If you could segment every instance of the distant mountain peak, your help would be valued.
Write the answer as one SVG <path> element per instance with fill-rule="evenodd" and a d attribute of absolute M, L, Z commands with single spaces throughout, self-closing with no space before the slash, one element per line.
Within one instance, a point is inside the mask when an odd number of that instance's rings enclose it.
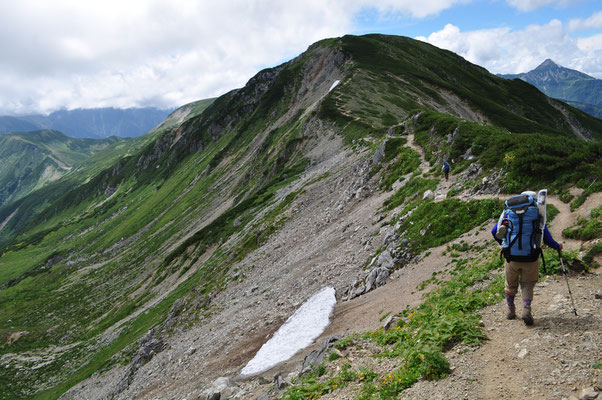
<path fill-rule="evenodd" d="M 602 80 L 591 76 L 577 70 L 564 67 L 554 62 L 552 59 L 548 58 L 533 70 L 524 73 L 516 74 L 499 75 L 507 79 L 514 79 L 519 78 L 535 86 L 548 96 L 568 102 L 572 105 L 598 118 L 602 117 Z"/>
<path fill-rule="evenodd" d="M 554 67 L 559 68 L 560 66 L 551 59 L 548 58 L 537 67 L 536 69 L 545 68 L 549 68 Z"/>

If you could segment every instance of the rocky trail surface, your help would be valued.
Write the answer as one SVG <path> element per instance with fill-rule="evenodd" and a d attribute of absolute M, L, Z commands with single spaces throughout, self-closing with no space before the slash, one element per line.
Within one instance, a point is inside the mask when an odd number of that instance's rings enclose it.
<path fill-rule="evenodd" d="M 602 374 L 600 370 L 602 335 L 602 310 L 600 297 L 602 285 L 602 278 L 599 269 L 583 276 L 574 275 L 569 279 L 578 315 L 574 315 L 565 280 L 561 277 L 547 279 L 537 284 L 533 306 L 535 324 L 529 328 L 520 319 L 508 321 L 504 318 L 505 304 L 499 304 L 487 308 L 482 312 L 484 327 L 489 340 L 479 348 L 459 346 L 447 354 L 452 366 L 452 374 L 446 379 L 436 382 L 420 382 L 404 392 L 404 399 L 491 399 L 511 398 L 532 399 L 592 399 L 602 388 Z"/>

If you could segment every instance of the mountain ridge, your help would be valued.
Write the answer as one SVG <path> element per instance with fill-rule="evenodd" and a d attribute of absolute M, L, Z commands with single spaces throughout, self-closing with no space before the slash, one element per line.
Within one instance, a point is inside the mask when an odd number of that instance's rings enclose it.
<path fill-rule="evenodd" d="M 44 129 L 57 130 L 62 132 L 71 137 L 78 138 L 93 138 L 100 139 L 112 136 L 123 137 L 137 137 L 149 131 L 165 119 L 172 110 L 161 110 L 153 107 L 121 109 L 110 107 L 105 108 L 62 110 L 53 112 L 48 115 L 0 116 L 0 134 L 21 131 L 28 131 Z"/>
<path fill-rule="evenodd" d="M 508 79 L 521 79 L 537 87 L 548 96 L 562 100 L 574 105 L 578 108 L 598 118 L 602 117 L 599 109 L 602 107 L 602 80 L 593 77 L 579 71 L 563 67 L 557 64 L 550 59 L 547 59 L 537 67 L 529 72 L 517 74 L 499 74 L 498 76 Z"/>
<path fill-rule="evenodd" d="M 212 103 L 213 99 L 205 99 L 179 107 L 160 124 L 144 135 L 130 139 L 109 139 L 115 143 L 99 151 L 92 153 L 87 153 L 87 159 L 80 158 L 70 167 L 75 167 L 61 174 L 61 178 L 46 182 L 40 190 L 31 191 L 25 188 L 18 195 L 12 195 L 11 205 L 5 201 L 0 204 L 0 214 L 5 221 L 0 232 L 0 243 L 4 242 L 9 238 L 27 221 L 73 188 L 86 182 L 121 158 L 135 153 L 167 129 L 171 129 L 191 118 L 201 113 Z M 16 157 L 14 151 L 1 158 L 7 167 L 14 162 L 21 162 L 22 157 Z M 102 139 L 79 139 L 62 136 L 63 142 L 74 142 L 89 143 L 102 142 Z M 5 176 L 3 187 L 10 188 L 19 184 L 13 173 L 10 178 Z M 0 142 L 10 138 L 11 134 L 4 137 L 0 134 Z M 23 133 L 15 133 L 17 137 Z M 7 156 L 12 158 L 9 163 Z M 10 221 L 6 219 L 10 216 Z"/>
<path fill-rule="evenodd" d="M 43 398 L 107 398 L 160 397 L 173 390 L 183 396 L 201 396 L 214 374 L 234 373 L 304 299 L 327 283 L 337 288 L 339 300 L 356 298 L 375 289 L 373 272 L 386 282 L 385 272 L 401 270 L 437 246 L 442 246 L 499 216 L 500 202 L 476 196 L 519 191 L 535 184 L 560 192 L 577 185 L 582 188 L 575 201 L 583 201 L 600 186 L 590 185 L 600 166 L 600 143 L 581 140 L 579 134 L 596 140 L 602 131 L 599 121 L 546 97 L 527 83 L 503 80 L 447 51 L 411 39 L 379 35 L 325 39 L 291 61 L 259 72 L 246 86 L 219 97 L 200 114 L 156 135 L 139 149 L 109 165 L 22 224 L 0 250 L 0 331 L 4 380 L 0 380 L 0 391 L 10 395 Z M 452 164 L 452 182 L 443 181 L 438 165 L 448 156 Z M 0 222 L 3 226 L 14 210 L 0 209 Z M 41 358 L 26 365 L 19 360 L 26 355 Z M 179 380 L 188 370 L 196 379 Z M 486 267 L 496 269 L 495 261 L 488 260 Z M 46 288 L 42 299 L 38 288 Z"/>
<path fill-rule="evenodd" d="M 58 131 L 48 130 L 42 130 L 20 133 L 13 133 L 0 135 L 0 157 L 2 161 L 0 169 L 0 207 L 11 203 L 42 187 L 51 182 L 59 179 L 91 155 L 109 146 L 117 144 L 121 139 L 114 137 L 100 140 L 71 138 Z"/>

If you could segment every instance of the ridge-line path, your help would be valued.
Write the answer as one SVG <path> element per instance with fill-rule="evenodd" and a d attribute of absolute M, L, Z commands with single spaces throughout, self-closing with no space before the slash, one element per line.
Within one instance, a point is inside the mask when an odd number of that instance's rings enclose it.
<path fill-rule="evenodd" d="M 533 306 L 535 323 L 532 327 L 525 326 L 520 319 L 508 322 L 505 318 L 505 304 L 502 302 L 483 310 L 483 325 L 489 340 L 479 348 L 457 346 L 445 355 L 452 365 L 452 373 L 448 378 L 435 382 L 422 381 L 402 393 L 403 399 L 570 399 L 571 393 L 578 398 L 582 390 L 602 386 L 600 369 L 591 367 L 601 363 L 600 349 L 602 345 L 602 309 L 596 295 L 602 287 L 602 280 L 599 269 L 584 276 L 573 276 L 569 279 L 579 316 L 573 316 L 565 280 L 549 277 L 537 284 Z M 449 244 L 463 240 L 472 245 L 487 244 L 489 249 L 497 248 L 490 235 L 492 220 L 447 244 L 431 249 L 420 259 L 393 273 L 387 284 L 353 300 L 337 305 L 330 325 L 316 342 L 315 348 L 331 335 L 359 333 L 380 328 L 382 316 L 401 312 L 406 306 L 415 307 L 422 303 L 422 294 L 428 292 L 431 286 L 420 292 L 416 287 L 437 272 L 444 271 L 452 260 L 446 251 Z M 554 196 L 549 196 L 548 201 L 559 209 L 560 213 L 550 225 L 550 230 L 556 239 L 564 243 L 566 249 L 580 249 L 581 241 L 562 239 L 561 231 L 576 222 L 578 216 L 585 216 L 602 201 L 602 192 L 590 196 L 578 210 L 571 212 L 570 207 Z M 430 169 L 421 148 L 414 143 L 414 135 L 409 133 L 407 145 L 421 154 L 420 170 L 425 174 Z M 328 394 L 324 399 L 355 399 L 357 395 L 356 387 Z M 458 175 L 450 175 L 450 180 L 439 183 L 436 194 L 445 198 L 448 190 L 458 179 Z M 355 354 L 353 361 L 355 368 L 361 365 L 373 365 L 372 356 L 366 356 L 364 361 Z M 475 199 L 506 198 L 510 195 L 480 195 L 468 197 Z M 288 363 L 290 368 L 301 361 L 302 355 L 298 355 Z M 516 302 L 520 313 L 520 293 Z M 467 257 L 479 256 L 468 252 Z M 300 354 L 307 354 L 310 348 Z"/>
<path fill-rule="evenodd" d="M 420 165 L 418 167 L 423 175 L 428 174 L 432 167 L 425 157 L 424 149 L 415 143 L 415 137 L 413 132 L 408 132 L 406 146 L 418 153 L 420 157 Z M 454 174 L 452 170 L 447 181 L 442 176 L 434 192 L 436 202 L 446 199 L 449 189 L 459 180 L 460 175 Z"/>
<path fill-rule="evenodd" d="M 529 328 L 519 319 L 511 321 L 506 320 L 504 301 L 486 308 L 481 312 L 485 332 L 488 339 L 481 347 L 473 348 L 459 344 L 446 354 L 452 369 L 450 376 L 440 381 L 422 381 L 402 393 L 402 399 L 487 399 L 574 399 L 579 399 L 582 391 L 602 386 L 602 377 L 599 366 L 602 362 L 602 308 L 598 299 L 602 285 L 601 272 L 599 268 L 584 276 L 572 275 L 569 279 L 578 315 L 573 315 L 566 283 L 561 277 L 549 277 L 537 283 L 533 306 L 535 324 Z M 401 312 L 407 305 L 414 307 L 422 302 L 422 294 L 430 291 L 430 286 L 421 292 L 415 287 L 432 276 L 433 272 L 445 270 L 452 259 L 443 253 L 448 245 L 443 245 L 430 250 L 430 255 L 395 272 L 386 285 L 348 302 L 338 305 L 331 324 L 318 343 L 333 334 L 361 333 L 382 327 L 381 316 Z M 495 248 L 490 232 L 491 224 L 487 223 L 463 235 L 451 243 L 463 240 L 475 245 L 486 244 Z M 335 392 L 322 398 L 326 399 L 355 399 L 358 395 L 357 387 Z M 362 365 L 374 367 L 374 360 L 371 354 L 363 356 L 355 354 L 351 357 L 354 369 Z M 560 231 L 576 218 L 573 212 L 569 218 L 555 220 L 555 229 Z M 590 209 L 599 204 L 599 198 L 590 198 L 581 208 Z M 519 313 L 521 299 L 519 294 L 516 299 Z"/>

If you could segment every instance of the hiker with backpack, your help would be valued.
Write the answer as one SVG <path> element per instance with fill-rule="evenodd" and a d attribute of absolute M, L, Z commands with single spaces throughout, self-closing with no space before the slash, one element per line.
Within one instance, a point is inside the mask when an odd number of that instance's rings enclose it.
<path fill-rule="evenodd" d="M 446 181 L 448 181 L 448 178 L 450 170 L 450 165 L 447 160 L 445 160 L 442 167 L 443 173 L 444 171 Z"/>
<path fill-rule="evenodd" d="M 505 294 L 508 307 L 506 317 L 510 320 L 516 318 L 516 312 L 514 301 L 520 283 L 523 308 L 521 317 L 526 325 L 532 325 L 534 321 L 531 310 L 534 288 L 539 276 L 539 256 L 543 257 L 541 246 L 542 242 L 554 249 L 560 251 L 563 246 L 554 240 L 545 223 L 545 202 L 548 191 L 542 190 L 539 196 L 534 192 L 526 191 L 517 196 L 514 196 L 505 201 L 506 208 L 491 231 L 494 238 L 502 247 L 501 253 L 505 259 Z"/>

